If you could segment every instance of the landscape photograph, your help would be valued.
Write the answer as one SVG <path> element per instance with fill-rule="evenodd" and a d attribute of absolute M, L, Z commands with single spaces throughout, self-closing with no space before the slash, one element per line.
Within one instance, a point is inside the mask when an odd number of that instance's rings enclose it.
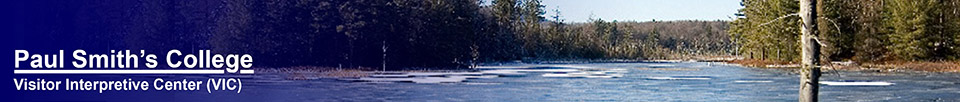
<path fill-rule="evenodd" d="M 206 91 L 216 86 L 201 86 L 203 91 L 93 91 L 21 91 L 10 89 L 15 101 L 168 101 L 305 102 L 378 102 L 385 101 L 416 102 L 580 102 L 584 101 L 669 102 L 681 101 L 740 102 L 820 101 L 893 102 L 960 102 L 960 0 L 69 0 L 29 0 L 7 3 L 5 35 L 11 50 L 17 50 L 17 70 L 27 69 L 26 54 L 21 58 L 20 50 L 29 50 L 33 53 L 59 53 L 67 66 L 76 65 L 70 51 L 82 49 L 89 53 L 112 53 L 117 50 L 130 54 L 156 53 L 160 64 L 156 69 L 189 69 L 166 65 L 169 50 L 178 50 L 177 55 L 199 54 L 202 62 L 205 54 L 237 54 L 235 60 L 248 60 L 241 72 L 221 74 L 18 74 L 14 72 L 14 83 L 20 78 L 83 78 L 91 80 L 151 80 L 157 78 L 188 81 L 195 79 L 226 78 L 241 80 L 242 91 L 221 93 Z M 135 67 L 99 70 L 125 70 L 148 69 Z"/>

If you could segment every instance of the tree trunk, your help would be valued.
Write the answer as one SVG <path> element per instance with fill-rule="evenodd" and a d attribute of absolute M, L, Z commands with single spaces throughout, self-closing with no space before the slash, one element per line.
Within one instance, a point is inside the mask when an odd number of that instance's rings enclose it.
<path fill-rule="evenodd" d="M 801 37 L 802 59 L 802 64 L 799 94 L 799 102 L 815 102 L 818 100 L 819 78 L 821 74 L 819 67 L 819 47 L 817 40 L 815 39 L 817 36 L 817 26 L 816 22 L 817 16 L 816 9 L 815 0 L 800 0 L 800 9 L 799 14 L 802 20 L 802 25 L 801 29 L 802 33 Z"/>

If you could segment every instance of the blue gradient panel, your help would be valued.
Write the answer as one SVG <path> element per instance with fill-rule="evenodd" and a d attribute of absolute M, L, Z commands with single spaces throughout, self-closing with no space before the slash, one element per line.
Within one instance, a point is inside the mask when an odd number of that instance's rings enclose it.
<path fill-rule="evenodd" d="M 79 49 L 85 50 L 89 54 L 107 54 L 111 50 L 143 50 L 159 56 L 158 60 L 162 61 L 167 50 L 176 49 L 195 54 L 201 49 L 209 49 L 208 39 L 210 24 L 216 19 L 211 19 L 217 12 L 216 7 L 221 6 L 220 1 L 207 0 L 203 1 L 162 1 L 158 0 L 146 1 L 120 0 L 59 1 L 55 0 L 18 0 L 16 1 L 4 1 L 4 22 L 3 37 L 7 51 L 20 50 L 26 50 L 33 54 L 57 54 L 57 50 L 64 50 L 64 69 L 76 69 L 70 65 L 74 59 L 69 55 L 73 51 Z M 183 91 L 159 91 L 153 89 L 155 78 L 163 78 L 168 81 L 194 80 L 205 81 L 209 78 L 223 77 L 230 74 L 183 75 L 163 74 L 12 74 L 13 64 L 5 63 L 6 71 L 4 89 L 8 101 L 143 101 L 158 102 L 181 101 L 270 101 L 268 96 L 263 96 L 254 92 L 258 88 L 246 88 L 243 93 L 231 92 Z M 129 79 L 149 82 L 151 88 L 146 91 L 105 91 L 101 93 L 96 90 L 66 90 L 64 79 L 76 80 L 81 79 L 88 81 L 119 81 Z M 16 78 L 24 78 L 28 81 L 34 81 L 38 79 L 64 81 L 59 90 L 50 90 L 18 91 L 9 80 Z M 21 62 L 20 69 L 29 69 L 29 62 Z M 172 69 L 162 63 L 157 69 Z M 146 69 L 141 58 L 140 69 Z M 78 70 L 99 70 L 87 68 Z"/>

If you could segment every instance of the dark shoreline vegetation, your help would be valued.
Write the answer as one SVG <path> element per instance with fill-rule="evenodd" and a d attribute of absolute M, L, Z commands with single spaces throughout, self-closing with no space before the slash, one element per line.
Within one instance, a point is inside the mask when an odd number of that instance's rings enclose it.
<path fill-rule="evenodd" d="M 588 22 L 564 22 L 561 10 L 544 10 L 538 0 L 342 0 L 186 1 L 145 0 L 127 2 L 71 1 L 49 3 L 49 6 L 61 6 L 56 9 L 40 6 L 31 8 L 43 13 L 28 15 L 38 17 L 25 19 L 39 23 L 24 25 L 32 29 L 54 29 L 54 31 L 26 31 L 36 37 L 57 36 L 71 39 L 58 39 L 77 43 L 60 45 L 67 49 L 82 47 L 88 50 L 135 49 L 154 51 L 178 49 L 187 53 L 201 49 L 211 49 L 216 53 L 247 53 L 256 57 L 256 68 L 287 68 L 307 66 L 329 68 L 368 70 L 461 70 L 481 63 L 515 62 L 537 63 L 548 62 L 557 63 L 614 60 L 709 60 L 713 58 L 743 57 L 747 60 L 756 60 L 788 63 L 798 61 L 797 23 L 795 15 L 773 20 L 797 11 L 796 1 L 782 0 L 767 1 L 744 0 L 744 7 L 733 21 L 716 20 L 712 21 L 691 20 L 669 21 L 610 21 L 597 17 Z M 910 67 L 911 63 L 942 63 L 946 66 L 958 66 L 960 55 L 960 33 L 956 2 L 945 0 L 913 4 L 908 1 L 880 0 L 855 1 L 823 0 L 820 24 L 821 40 L 825 45 L 822 50 L 824 61 L 854 61 L 856 66 L 886 65 L 890 64 Z M 557 12 L 558 15 L 544 15 L 544 12 Z M 56 19 L 62 21 L 44 21 L 49 19 Z"/>

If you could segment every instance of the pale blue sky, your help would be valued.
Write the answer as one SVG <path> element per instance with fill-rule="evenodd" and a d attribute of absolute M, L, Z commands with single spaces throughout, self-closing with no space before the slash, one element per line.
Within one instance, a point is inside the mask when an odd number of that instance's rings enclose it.
<path fill-rule="evenodd" d="M 559 6 L 562 18 L 567 22 L 587 22 L 591 14 L 596 18 L 601 18 L 608 21 L 616 20 L 621 21 L 649 21 L 653 19 L 660 20 L 729 20 L 740 7 L 740 0 L 543 0 L 542 4 L 546 6 L 544 10 L 548 11 L 544 16 L 550 19 L 555 14 L 554 10 Z"/>

